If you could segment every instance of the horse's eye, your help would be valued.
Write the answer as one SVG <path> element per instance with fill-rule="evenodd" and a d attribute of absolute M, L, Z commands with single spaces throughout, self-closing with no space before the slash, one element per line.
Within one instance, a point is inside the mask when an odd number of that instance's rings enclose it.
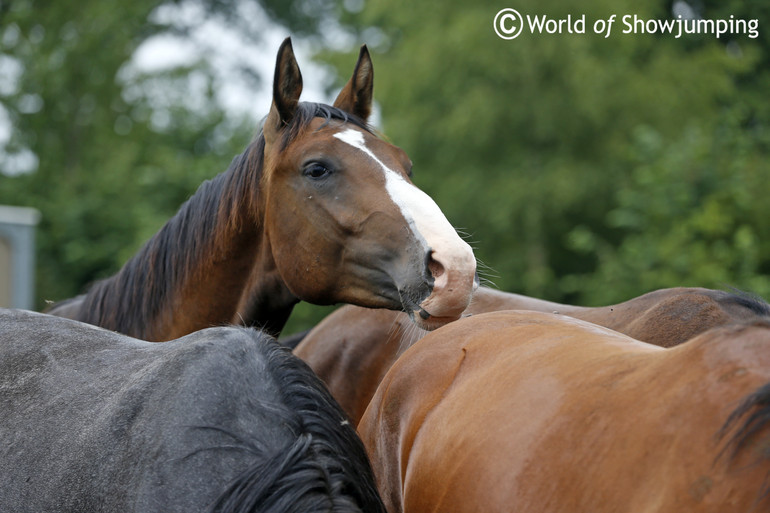
<path fill-rule="evenodd" d="M 304 167 L 303 173 L 304 175 L 313 179 L 321 179 L 326 177 L 331 174 L 331 170 L 323 164 L 317 162 L 313 162 Z"/>

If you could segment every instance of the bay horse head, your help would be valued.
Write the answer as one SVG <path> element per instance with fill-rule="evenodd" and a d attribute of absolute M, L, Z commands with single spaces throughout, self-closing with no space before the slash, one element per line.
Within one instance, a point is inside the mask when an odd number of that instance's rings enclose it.
<path fill-rule="evenodd" d="M 277 336 L 299 299 L 318 304 L 350 303 L 362 306 L 406 311 L 420 327 L 430 330 L 460 317 L 476 287 L 475 260 L 471 249 L 457 234 L 433 200 L 410 183 L 411 162 L 403 151 L 378 137 L 366 123 L 372 105 L 373 69 L 369 53 L 363 46 L 353 75 L 332 106 L 299 101 L 303 81 L 288 38 L 279 49 L 274 81 L 272 105 L 261 133 L 225 172 L 204 183 L 179 211 L 113 276 L 94 284 L 85 295 L 54 305 L 48 313 L 68 317 L 146 340 L 169 340 L 210 326 L 235 323 L 258 327 Z"/>
<path fill-rule="evenodd" d="M 469 245 L 461 239 L 433 200 L 410 181 L 412 163 L 404 151 L 378 137 L 366 123 L 372 109 L 373 65 L 366 46 L 362 47 L 352 76 L 339 94 L 332 107 L 298 102 L 303 82 L 289 38 L 279 48 L 274 80 L 272 105 L 263 127 L 265 144 L 263 173 L 264 227 L 277 270 L 286 285 L 298 298 L 317 304 L 344 302 L 368 307 L 404 310 L 421 328 L 432 329 L 458 318 L 467 306 L 477 282 L 475 258 Z"/>

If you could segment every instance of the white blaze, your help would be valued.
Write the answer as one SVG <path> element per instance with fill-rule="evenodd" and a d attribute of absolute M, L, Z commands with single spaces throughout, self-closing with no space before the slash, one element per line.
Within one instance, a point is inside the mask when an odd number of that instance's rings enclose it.
<path fill-rule="evenodd" d="M 363 152 L 381 167 L 384 174 L 386 190 L 393 202 L 399 209 L 417 238 L 425 241 L 432 252 L 432 258 L 443 266 L 445 272 L 435 280 L 433 294 L 420 306 L 433 315 L 440 316 L 451 311 L 458 315 L 466 307 L 469 300 L 475 274 L 475 260 L 472 250 L 468 244 L 460 238 L 441 210 L 431 197 L 405 179 L 402 175 L 387 166 L 366 146 L 363 133 L 352 128 L 334 134 L 334 137 Z"/>
<path fill-rule="evenodd" d="M 348 129 L 333 135 L 338 139 L 362 151 L 381 167 L 385 176 L 386 189 L 391 199 L 398 207 L 416 235 L 422 237 L 434 251 L 443 246 L 459 244 L 465 245 L 470 253 L 470 247 L 459 237 L 438 206 L 431 197 L 405 179 L 400 174 L 386 166 L 365 144 L 363 133 L 353 129 Z"/>

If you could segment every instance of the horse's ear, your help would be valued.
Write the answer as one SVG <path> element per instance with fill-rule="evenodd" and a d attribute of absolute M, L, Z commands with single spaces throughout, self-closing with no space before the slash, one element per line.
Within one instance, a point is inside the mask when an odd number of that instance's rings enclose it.
<path fill-rule="evenodd" d="M 279 47 L 273 84 L 273 98 L 272 105 L 263 129 L 266 142 L 274 141 L 278 132 L 291 121 L 295 114 L 302 89 L 302 77 L 292 49 L 291 38 L 287 37 Z"/>
<path fill-rule="evenodd" d="M 371 113 L 371 108 L 373 97 L 373 65 L 366 45 L 363 45 L 360 50 L 359 57 L 352 76 L 339 94 L 333 105 L 366 121 Z"/>

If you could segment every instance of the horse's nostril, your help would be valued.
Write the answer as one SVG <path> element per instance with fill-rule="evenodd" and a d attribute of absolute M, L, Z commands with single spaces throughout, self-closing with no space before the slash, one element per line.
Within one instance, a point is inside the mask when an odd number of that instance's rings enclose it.
<path fill-rule="evenodd" d="M 443 264 L 437 260 L 433 259 L 434 251 L 430 250 L 427 257 L 427 266 L 428 270 L 434 279 L 441 277 L 445 273 L 445 268 Z"/>
<path fill-rule="evenodd" d="M 434 278 L 438 278 L 444 274 L 445 270 L 443 265 L 435 260 L 431 260 L 428 266 L 431 274 Z"/>

